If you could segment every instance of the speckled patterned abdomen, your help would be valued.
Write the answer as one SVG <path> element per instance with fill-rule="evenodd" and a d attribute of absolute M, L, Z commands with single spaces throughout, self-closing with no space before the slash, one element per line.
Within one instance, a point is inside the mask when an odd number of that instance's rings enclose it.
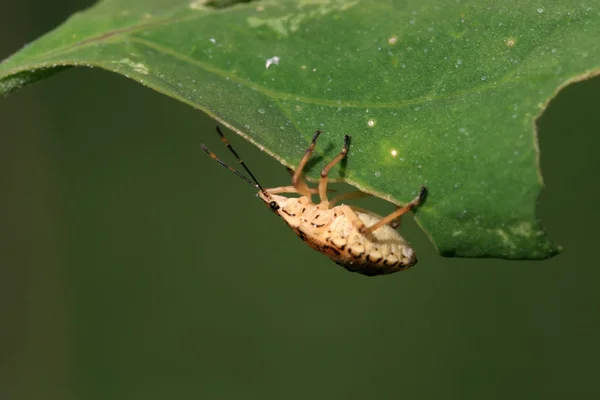
<path fill-rule="evenodd" d="M 366 236 L 360 233 L 344 215 L 336 212 L 333 219 L 322 231 L 315 235 L 314 230 L 303 224 L 293 230 L 311 247 L 326 254 L 335 262 L 350 271 L 370 276 L 389 274 L 411 267 L 417 262 L 416 254 L 407 242 L 391 227 L 386 225 Z M 363 213 L 357 212 L 358 217 L 367 227 L 379 222 L 379 218 Z"/>

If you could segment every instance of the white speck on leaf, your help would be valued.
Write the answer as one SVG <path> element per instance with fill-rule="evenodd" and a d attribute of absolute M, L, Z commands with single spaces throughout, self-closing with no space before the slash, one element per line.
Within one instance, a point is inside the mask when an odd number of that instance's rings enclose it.
<path fill-rule="evenodd" d="M 369 121 L 368 119 L 367 125 L 370 127 L 374 127 L 376 125 L 376 121 L 372 119 L 370 119 Z"/>
<path fill-rule="evenodd" d="M 279 65 L 280 57 L 276 56 L 273 57 L 266 60 L 266 65 L 265 65 L 267 69 L 272 65 Z"/>
<path fill-rule="evenodd" d="M 261 108 L 261 109 L 258 110 L 259 113 L 264 114 L 265 114 L 266 110 Z"/>
<path fill-rule="evenodd" d="M 376 171 L 374 174 L 376 178 L 377 176 L 377 178 L 381 176 L 381 172 L 380 171 Z"/>
<path fill-rule="evenodd" d="M 542 12 L 543 14 L 544 10 L 543 8 L 539 8 L 538 7 L 537 12 L 541 14 Z"/>

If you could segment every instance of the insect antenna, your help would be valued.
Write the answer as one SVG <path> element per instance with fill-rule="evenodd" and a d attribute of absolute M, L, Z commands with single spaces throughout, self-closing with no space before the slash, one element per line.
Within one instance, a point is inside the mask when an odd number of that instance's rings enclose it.
<path fill-rule="evenodd" d="M 219 126 L 216 127 L 217 132 L 221 138 L 221 140 L 236 158 L 243 167 L 248 173 L 256 185 L 264 192 L 264 190 L 253 174 L 231 145 L 223 133 Z"/>
<path fill-rule="evenodd" d="M 219 158 L 213 153 L 203 144 L 201 146 L 204 151 L 212 158 L 220 164 L 254 187 L 262 191 L 265 196 L 269 197 L 264 189 L 257 180 L 253 174 L 235 150 L 231 145 L 223 133 L 219 126 L 216 127 L 217 132 L 221 138 L 221 140 L 236 158 L 243 167 L 248 173 L 252 179 L 252 181 L 248 178 Z"/>

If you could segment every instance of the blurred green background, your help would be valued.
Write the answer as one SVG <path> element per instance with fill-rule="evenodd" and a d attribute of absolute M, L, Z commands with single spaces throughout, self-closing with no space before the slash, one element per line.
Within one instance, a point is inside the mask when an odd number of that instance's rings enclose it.
<path fill-rule="evenodd" d="M 552 103 L 540 122 L 542 162 L 547 187 L 540 197 L 539 214 L 552 238 L 565 247 L 563 255 L 541 262 L 441 258 L 415 224 L 407 218 L 401 231 L 419 253 L 420 263 L 409 271 L 375 279 L 349 273 L 306 246 L 256 198 L 252 189 L 207 158 L 200 150 L 201 141 L 229 160 L 214 131 L 215 123 L 202 113 L 113 73 L 76 67 L 0 100 L 0 399 L 153 399 L 176 398 L 237 399 L 481 399 L 563 399 L 565 395 L 589 398 L 600 395 L 600 307 L 599 216 L 594 195 L 600 188 L 598 172 L 600 79 L 568 87 Z M 0 28 L 0 59 L 62 22 L 69 14 L 90 5 L 93 1 L 28 2 L 3 4 Z M 231 133 L 230 139 L 266 187 L 287 184 L 290 177 L 281 165 Z M 384 214 L 393 208 L 380 200 L 362 201 L 363 205 Z"/>

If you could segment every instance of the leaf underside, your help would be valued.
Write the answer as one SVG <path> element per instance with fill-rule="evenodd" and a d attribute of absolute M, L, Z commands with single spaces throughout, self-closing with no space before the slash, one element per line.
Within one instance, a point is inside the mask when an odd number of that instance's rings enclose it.
<path fill-rule="evenodd" d="M 61 26 L 27 46 L 0 64 L 0 93 L 5 94 L 72 66 L 90 66 L 116 72 L 204 111 L 292 168 L 296 166 L 316 129 L 323 130 L 309 176 L 316 179 L 322 166 L 340 151 L 344 133 L 352 136 L 351 148 L 343 170 L 336 168 L 331 175 L 399 205 L 411 200 L 423 184 L 430 192 L 426 202 L 417 212 L 417 221 L 428 233 L 441 254 L 449 256 L 542 259 L 556 254 L 560 249 L 549 240 L 535 214 L 536 200 L 542 187 L 535 121 L 552 97 L 568 83 L 595 75 L 600 63 L 600 18 L 598 11 L 576 2 L 565 1 L 540 8 L 539 2 L 521 0 L 497 2 L 429 0 L 386 2 L 343 0 L 256 1 L 251 3 L 163 0 L 106 0 L 83 12 L 75 14 Z"/>

